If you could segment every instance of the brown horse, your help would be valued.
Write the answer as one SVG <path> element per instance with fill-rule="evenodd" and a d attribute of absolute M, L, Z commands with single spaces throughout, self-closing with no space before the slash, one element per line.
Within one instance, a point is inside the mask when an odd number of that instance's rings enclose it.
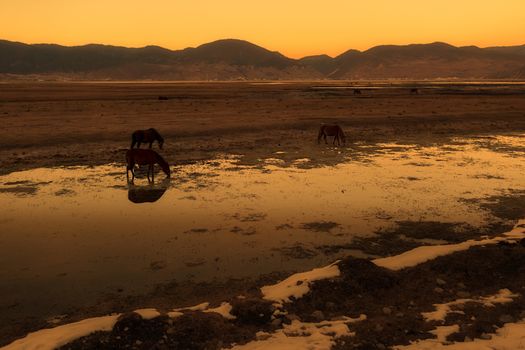
<path fill-rule="evenodd" d="M 157 141 L 161 150 L 163 145 L 164 140 L 157 130 L 152 128 L 145 130 L 137 130 L 133 132 L 132 137 L 132 142 L 130 148 L 134 148 L 135 144 L 137 144 L 137 148 L 140 148 L 141 143 L 149 143 L 149 148 L 152 148 L 153 141 Z"/>
<path fill-rule="evenodd" d="M 328 125 L 322 124 L 319 130 L 318 137 L 318 143 L 320 143 L 322 137 L 323 138 L 324 138 L 325 143 L 327 144 L 327 136 L 334 136 L 333 144 L 335 145 L 336 139 L 339 146 L 340 145 L 340 141 L 342 141 L 344 145 L 346 141 L 345 135 L 342 129 L 339 125 L 335 124 L 331 125 Z"/>
<path fill-rule="evenodd" d="M 169 179 L 170 177 L 170 169 L 168 163 L 156 152 L 152 150 L 146 149 L 131 149 L 126 152 L 127 171 L 126 175 L 129 183 L 129 170 L 132 174 L 131 182 L 133 182 L 135 176 L 134 169 L 135 164 L 142 165 L 148 165 L 148 170 L 147 175 L 148 181 L 154 182 L 154 165 L 159 164 L 162 169 Z M 150 178 L 150 171 L 151 173 L 151 181 Z"/>

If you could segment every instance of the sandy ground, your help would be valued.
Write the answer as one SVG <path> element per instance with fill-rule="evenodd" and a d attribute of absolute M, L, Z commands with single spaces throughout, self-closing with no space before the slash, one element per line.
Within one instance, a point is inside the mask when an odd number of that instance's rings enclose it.
<path fill-rule="evenodd" d="M 43 166 L 78 165 L 93 165 L 124 161 L 124 152 L 129 147 L 131 131 L 156 127 L 167 140 L 162 154 L 173 164 L 185 164 L 227 153 L 242 154 L 246 163 L 272 156 L 276 150 L 287 151 L 291 159 L 310 158 L 313 165 L 334 164 L 344 160 L 345 154 L 326 154 L 316 141 L 319 123 L 338 123 L 346 130 L 348 153 L 358 144 L 374 144 L 378 142 L 407 142 L 421 144 L 445 143 L 457 136 L 523 132 L 525 128 L 525 85 L 490 86 L 427 85 L 419 87 L 419 94 L 411 95 L 407 86 L 400 84 L 381 89 L 361 88 L 362 95 L 354 95 L 346 83 L 313 82 L 281 84 L 217 83 L 138 84 L 120 83 L 84 83 L 0 84 L 0 115 L 3 136 L 0 140 L 0 174 Z M 356 330 L 360 336 L 337 346 L 343 348 L 381 348 L 427 337 L 427 325 L 397 315 L 413 314 L 429 307 L 432 303 L 447 301 L 461 289 L 467 289 L 470 295 L 480 296 L 504 287 L 522 288 L 513 274 L 511 255 L 517 259 L 516 268 L 523 272 L 523 245 L 478 250 L 458 257 L 455 261 L 441 260 L 406 273 L 384 275 L 382 271 L 363 269 L 363 281 L 368 276 L 379 276 L 369 287 L 374 292 L 363 301 L 363 293 L 350 294 L 346 301 L 335 300 L 338 294 L 315 298 L 315 294 L 296 306 L 295 313 L 302 319 L 310 320 L 314 311 L 321 310 L 330 317 L 349 312 L 354 316 L 363 311 L 351 305 L 362 305 L 375 320 Z M 139 308 L 146 302 L 150 305 L 166 305 L 176 297 L 178 306 L 191 305 L 206 299 L 213 303 L 244 293 L 257 298 L 258 286 L 279 280 L 283 275 L 271 275 L 252 281 L 228 281 L 223 284 L 169 285 L 160 287 L 150 295 L 124 300 L 112 297 L 89 310 L 80 310 L 62 323 L 115 310 Z M 487 266 L 492 274 L 475 273 L 484 281 L 499 277 L 502 283 L 488 287 L 471 277 L 465 261 L 489 264 L 485 254 L 492 254 L 501 265 Z M 5 344 L 28 331 L 45 326 L 46 321 L 38 319 L 23 325 L 16 325 L 3 331 L 0 344 Z M 238 338 L 221 339 L 217 337 L 194 348 L 217 348 L 224 344 L 252 339 L 256 330 L 262 327 L 244 326 Z M 504 308 L 484 317 L 488 327 L 500 323 L 498 316 L 511 314 L 516 320 L 524 309 L 521 297 L 514 308 Z M 486 331 L 476 324 L 471 328 L 462 329 L 461 337 L 480 335 Z M 98 336 L 76 344 L 73 348 L 88 348 L 102 339 Z M 435 291 L 436 279 L 445 280 L 451 287 L 444 293 Z M 217 323 L 195 319 L 208 325 L 200 328 L 204 334 Z M 361 250 L 375 246 L 375 242 L 356 242 Z M 122 344 L 103 337 L 109 347 Z M 271 330 L 279 326 L 266 322 L 262 328 Z M 384 307 L 392 308 L 392 317 L 385 317 Z M 159 341 L 153 338 L 144 342 L 144 348 Z M 401 296 L 408 282 L 412 282 L 409 293 Z M 398 317 L 415 324 L 399 324 Z M 218 334 L 231 326 L 225 325 L 218 328 Z M 388 299 L 392 301 L 387 305 L 377 301 Z M 328 283 L 318 288 L 335 288 Z M 399 295 L 389 290 L 394 285 Z M 134 343 L 138 338 L 133 336 L 129 340 Z M 378 339 L 372 345 L 369 339 Z"/>
<path fill-rule="evenodd" d="M 297 158 L 308 157 L 320 162 L 337 162 L 337 159 L 326 159 L 316 144 L 317 131 L 320 123 L 338 123 L 346 130 L 350 148 L 356 142 L 393 141 L 408 141 L 420 143 L 433 143 L 458 135 L 525 130 L 525 85 L 485 85 L 465 86 L 428 84 L 420 87 L 417 95 L 410 94 L 409 87 L 402 85 L 388 86 L 382 89 L 361 88 L 362 95 L 354 95 L 348 83 L 310 83 L 268 84 L 232 83 L 180 83 L 174 84 L 84 83 L 0 84 L 0 118 L 2 125 L 2 137 L 0 141 L 0 173 L 42 166 L 123 162 L 125 149 L 129 147 L 131 133 L 137 129 L 156 127 L 166 139 L 164 155 L 170 163 L 182 163 L 211 158 L 220 153 L 244 153 L 246 161 L 270 155 L 277 149 L 296 152 Z M 160 95 L 169 100 L 159 100 Z"/>

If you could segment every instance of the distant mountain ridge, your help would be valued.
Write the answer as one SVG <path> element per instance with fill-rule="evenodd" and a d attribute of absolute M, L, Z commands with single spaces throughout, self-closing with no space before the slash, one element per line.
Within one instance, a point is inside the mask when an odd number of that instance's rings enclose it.
<path fill-rule="evenodd" d="M 525 45 L 517 46 L 480 48 L 473 46 L 457 47 L 444 43 L 376 46 L 365 51 L 349 50 L 336 57 L 321 55 L 293 59 L 243 40 L 225 39 L 182 50 L 171 50 L 156 46 L 148 46 L 141 48 L 130 48 L 97 44 L 69 47 L 52 44 L 30 44 L 0 40 L 0 75 L 47 75 L 73 79 L 113 79 L 132 80 L 141 79 L 164 80 L 259 80 L 324 79 L 422 79 L 449 78 L 476 79 L 525 79 Z"/>

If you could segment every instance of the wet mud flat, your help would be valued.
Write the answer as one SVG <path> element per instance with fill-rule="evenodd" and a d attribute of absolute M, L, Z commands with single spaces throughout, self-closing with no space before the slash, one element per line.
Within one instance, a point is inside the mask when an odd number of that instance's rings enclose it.
<path fill-rule="evenodd" d="M 515 134 L 452 139 L 446 146 L 426 146 L 397 143 L 359 144 L 357 149 L 324 147 L 324 152 L 346 155 L 338 165 L 320 166 L 307 158 L 293 159 L 288 151 L 280 149 L 248 166 L 240 154 L 187 165 L 172 166 L 173 177 L 168 183 L 159 174 L 157 183 L 149 185 L 143 176 L 127 186 L 122 166 L 113 164 L 97 167 L 55 167 L 15 172 L 0 178 L 0 199 L 7 209 L 2 223 L 3 273 L 2 294 L 3 332 L 6 343 L 31 331 L 116 312 L 151 307 L 163 310 L 205 302 L 218 303 L 241 294 L 257 299 L 259 287 L 284 279 L 292 272 L 318 267 L 346 257 L 372 259 L 400 254 L 416 247 L 455 243 L 487 236 L 492 237 L 506 231 L 525 215 L 523 135 Z M 212 340 L 224 343 L 249 341 L 257 329 L 241 330 L 238 338 Z M 211 322 L 205 314 L 206 329 L 218 322 L 227 329 L 233 325 L 221 318 Z M 322 303 L 310 312 L 327 312 Z M 470 286 L 463 291 L 471 294 Z M 505 284 L 493 284 L 506 289 Z"/>
<path fill-rule="evenodd" d="M 292 83 L 279 85 L 227 84 L 54 84 L 6 86 L 0 93 L 0 117 L 7 131 L 0 145 L 0 201 L 6 215 L 0 218 L 1 307 L 0 344 L 4 345 L 30 332 L 93 317 L 151 307 L 159 309 L 162 318 L 146 321 L 129 314 L 111 334 L 103 333 L 75 342 L 74 347 L 128 345 L 140 348 L 174 346 L 184 332 L 189 342 L 178 347 L 219 348 L 254 340 L 258 331 L 275 331 L 293 323 L 295 315 L 304 322 L 346 316 L 356 317 L 367 307 L 370 321 L 353 325 L 358 337 L 336 340 L 341 348 L 380 348 L 428 337 L 433 324 L 422 322 L 418 311 L 431 311 L 431 303 L 450 302 L 457 293 L 475 299 L 505 288 L 519 294 L 519 279 L 512 283 L 509 272 L 497 272 L 511 264 L 502 254 L 520 260 L 520 243 L 479 249 L 483 254 L 465 256 L 482 270 L 489 261 L 479 261 L 485 252 L 495 260 L 493 291 L 469 281 L 471 263 L 443 256 L 440 268 L 390 273 L 369 265 L 366 261 L 400 254 L 414 248 L 496 236 L 510 229 L 523 215 L 525 196 L 523 188 L 525 108 L 520 86 L 429 86 L 413 97 L 403 85 L 386 90 L 365 88 L 362 96 L 354 96 L 349 86 Z M 365 276 L 356 278 L 373 291 L 371 296 L 349 291 L 347 301 L 335 291 L 332 299 L 315 292 L 290 306 L 290 317 L 266 318 L 276 311 L 261 298 L 260 287 L 285 279 L 289 274 L 329 264 L 343 258 L 341 285 L 326 285 L 341 289 L 351 278 L 345 273 L 358 265 Z M 175 176 L 165 183 L 161 174 L 153 187 L 140 177 L 132 187 L 126 185 L 122 162 L 131 129 L 150 127 L 153 120 L 168 141 L 161 153 L 170 163 Z M 504 320 L 518 321 L 521 299 L 513 297 L 513 311 L 501 305 L 489 309 L 467 304 L 468 316 L 485 320 L 482 326 L 474 322 L 476 330 L 464 326 L 451 340 L 485 336 Z M 228 299 L 237 318 L 234 322 L 212 313 L 184 314 L 184 322 L 165 316 L 169 309 L 208 302 L 215 308 Z M 348 133 L 345 147 L 316 145 L 316 133 L 320 122 L 339 122 Z M 404 283 L 414 284 L 407 297 L 390 294 L 389 289 Z M 390 279 L 378 292 L 364 281 L 377 275 Z M 449 276 L 446 272 L 456 267 L 464 272 Z M 250 302 L 240 303 L 236 296 L 245 295 Z M 199 329 L 194 338 L 188 336 L 191 329 Z M 468 324 L 468 319 L 446 321 Z M 264 323 L 253 315 L 264 314 Z M 427 292 L 418 298 L 417 288 Z"/>

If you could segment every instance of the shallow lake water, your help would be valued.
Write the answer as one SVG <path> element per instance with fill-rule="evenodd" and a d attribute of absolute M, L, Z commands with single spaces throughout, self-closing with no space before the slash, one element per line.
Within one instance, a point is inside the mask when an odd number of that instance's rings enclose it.
<path fill-rule="evenodd" d="M 325 255 L 319 246 L 348 244 L 354 237 L 370 236 L 396 226 L 396 221 L 431 221 L 464 223 L 477 227 L 487 226 L 497 219 L 471 200 L 501 194 L 508 190 L 524 190 L 525 136 L 515 135 L 453 140 L 449 145 L 423 147 L 415 145 L 381 144 L 356 146 L 364 156 L 352 159 L 350 149 L 327 149 L 331 152 L 349 152 L 348 160 L 333 166 L 317 166 L 308 159 L 298 159 L 290 165 L 281 159 L 287 152 L 276 152 L 274 158 L 262 159 L 257 166 L 242 165 L 242 155 L 228 155 L 212 161 L 172 167 L 172 178 L 168 181 L 160 172 L 151 186 L 142 175 L 131 185 L 127 184 L 124 166 L 115 164 L 93 167 L 42 168 L 12 173 L 0 178 L 0 309 L 11 314 L 27 315 L 32 310 L 46 311 L 93 303 L 103 294 L 122 290 L 128 294 L 147 292 L 156 284 L 174 280 L 181 282 L 258 276 L 269 272 L 304 270 L 331 262 L 337 256 Z M 339 253 L 366 256 L 361 252 L 352 250 Z"/>

